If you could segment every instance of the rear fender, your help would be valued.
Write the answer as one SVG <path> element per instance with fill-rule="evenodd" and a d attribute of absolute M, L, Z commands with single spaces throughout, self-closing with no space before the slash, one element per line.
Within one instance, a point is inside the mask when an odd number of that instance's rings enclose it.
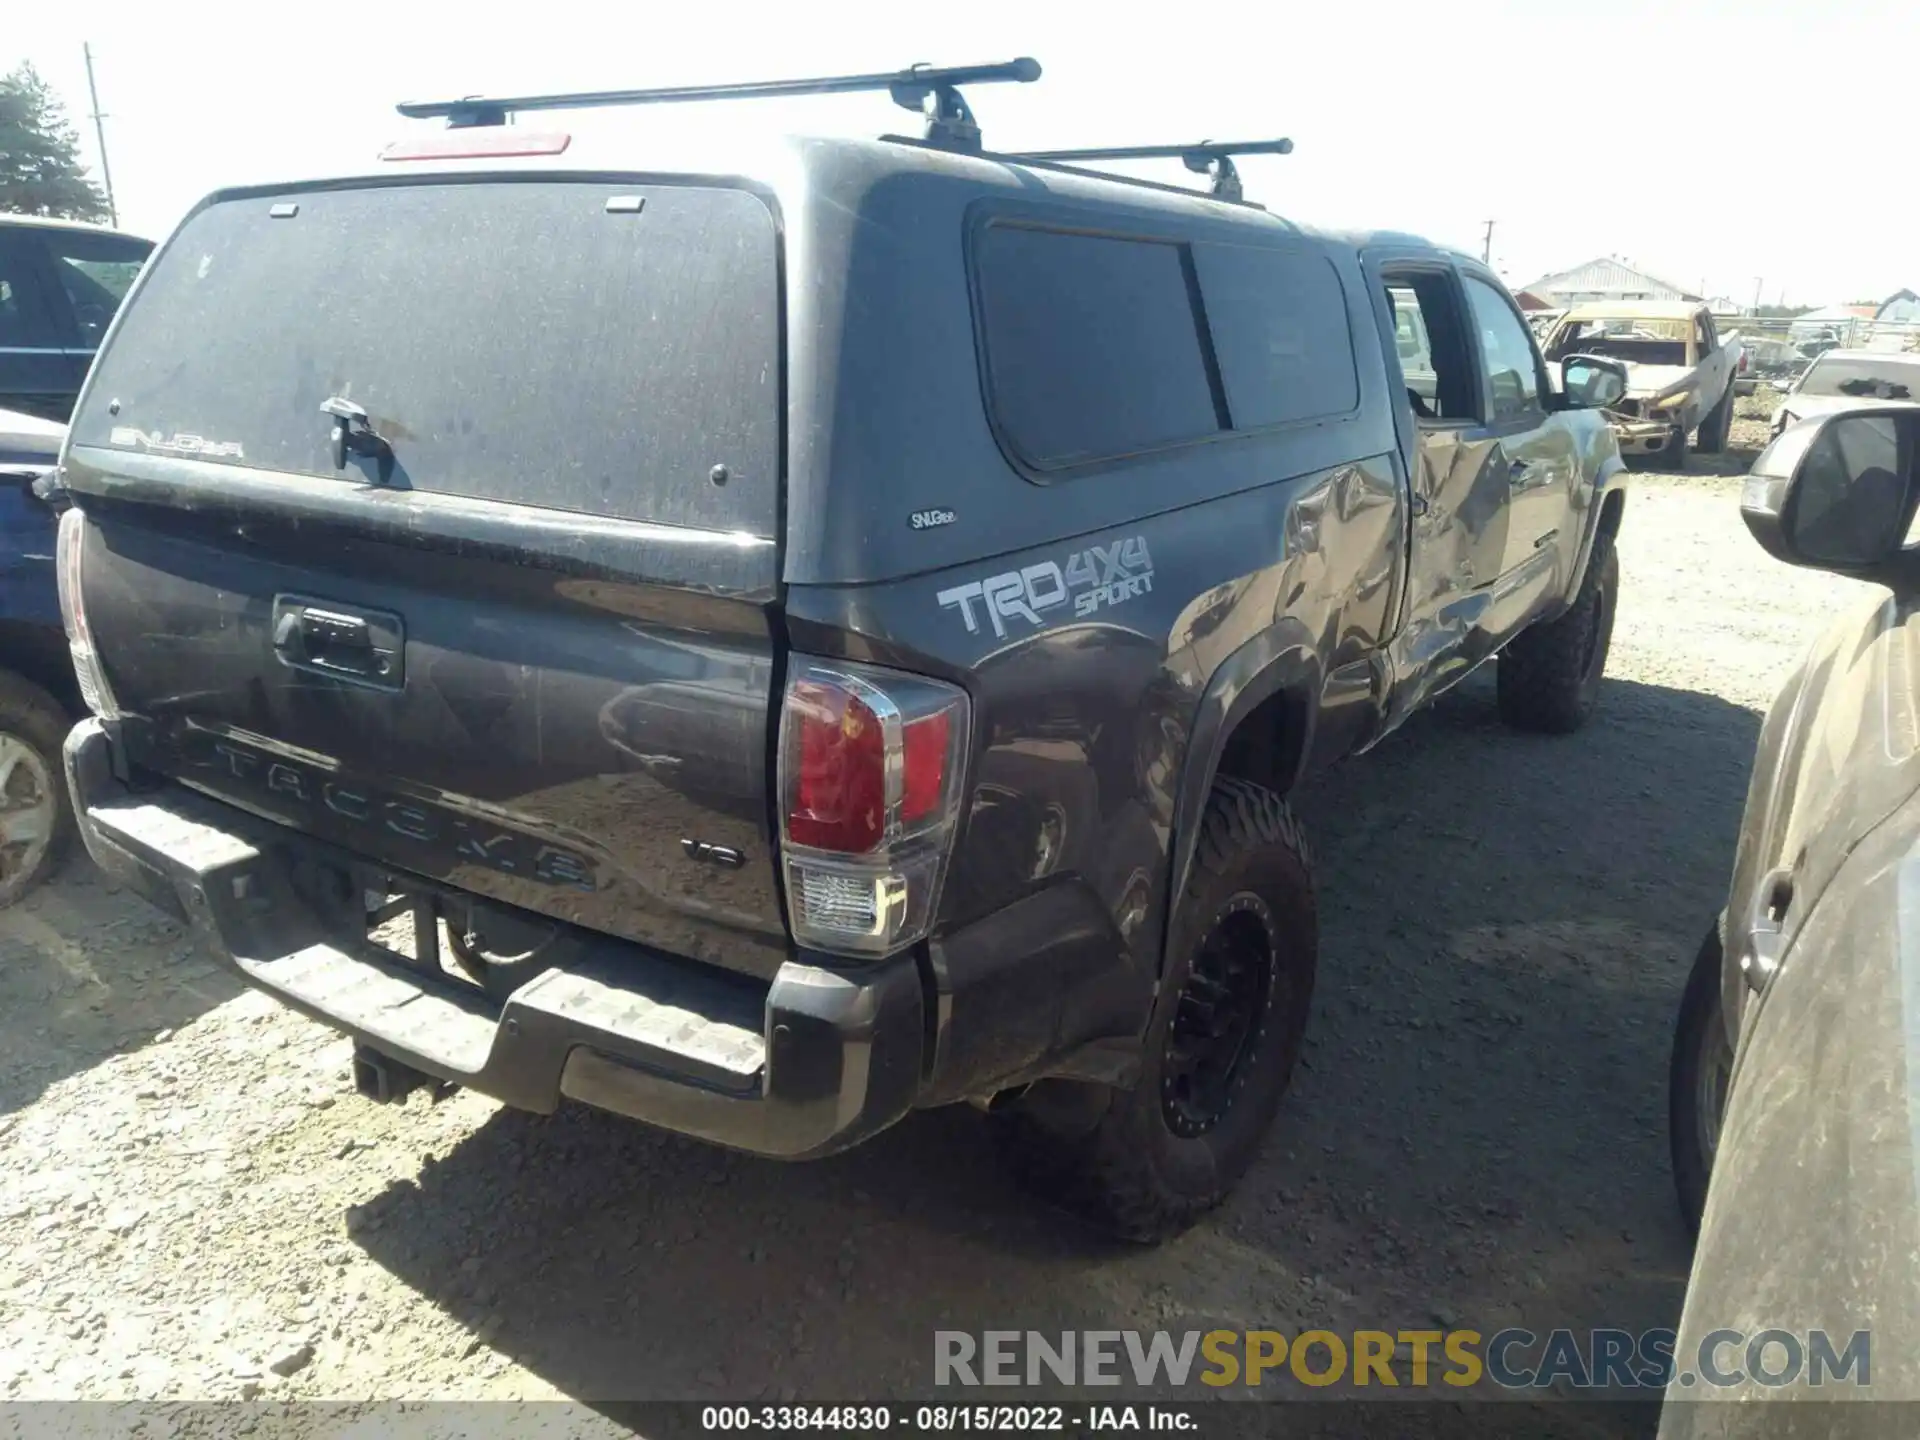
<path fill-rule="evenodd" d="M 1598 463 L 1597 477 L 1584 518 L 1578 551 L 1568 587 L 1555 611 L 1560 612 L 1579 595 L 1595 550 L 1596 542 L 1603 533 L 1610 539 L 1616 536 L 1623 521 L 1628 471 L 1610 433 L 1605 433 L 1604 452 Z"/>
<path fill-rule="evenodd" d="M 1162 968 L 1166 965 L 1165 948 L 1171 937 L 1176 906 L 1190 878 L 1201 823 L 1220 762 L 1237 727 L 1268 700 L 1283 693 L 1297 699 L 1297 717 L 1286 755 L 1277 761 L 1285 782 L 1277 787 L 1283 795 L 1292 788 L 1312 750 L 1324 680 L 1320 658 L 1304 628 L 1294 621 L 1282 621 L 1253 638 L 1222 662 L 1209 681 L 1194 712 L 1175 813 L 1171 844 Z"/>

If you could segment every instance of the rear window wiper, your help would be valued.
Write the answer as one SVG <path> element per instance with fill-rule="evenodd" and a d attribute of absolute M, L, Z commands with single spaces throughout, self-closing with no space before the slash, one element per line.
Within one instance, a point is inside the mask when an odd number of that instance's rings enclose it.
<path fill-rule="evenodd" d="M 391 443 L 374 430 L 367 412 L 363 407 L 342 396 L 332 396 L 321 404 L 321 412 L 333 418 L 332 456 L 335 469 L 344 471 L 348 453 L 376 459 L 379 484 L 386 484 L 395 461 Z"/>

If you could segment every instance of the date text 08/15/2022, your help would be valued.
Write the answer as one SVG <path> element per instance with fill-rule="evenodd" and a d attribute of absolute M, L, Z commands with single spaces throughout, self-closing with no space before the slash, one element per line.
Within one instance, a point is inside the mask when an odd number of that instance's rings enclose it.
<path fill-rule="evenodd" d="M 927 1433 L 1037 1433 L 1150 1431 L 1164 1433 L 1196 1433 L 1201 1425 L 1193 1407 L 1124 1404 L 1083 1406 L 1037 1405 L 866 1404 L 846 1405 L 703 1406 L 700 1429 L 707 1432 L 768 1433 L 815 1431 L 838 1434 Z"/>

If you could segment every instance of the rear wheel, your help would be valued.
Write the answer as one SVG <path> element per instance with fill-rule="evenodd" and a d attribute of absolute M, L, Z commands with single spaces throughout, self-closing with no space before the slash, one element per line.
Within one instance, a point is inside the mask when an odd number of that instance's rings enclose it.
<path fill-rule="evenodd" d="M 1249 781 L 1218 780 L 1205 815 L 1191 879 L 1175 916 L 1168 968 L 1146 1035 L 1139 1082 L 1131 1091 L 1067 1081 L 1042 1081 L 991 1120 L 1002 1152 L 1023 1184 L 1100 1227 L 1131 1241 L 1154 1242 L 1180 1232 L 1220 1202 L 1250 1164 L 1286 1090 L 1301 1048 L 1315 973 L 1318 925 L 1309 859 L 1298 825 L 1281 799 Z"/>
<path fill-rule="evenodd" d="M 69 852 L 77 829 L 63 774 L 62 747 L 70 722 L 64 710 L 46 691 L 18 676 L 0 671 L 0 906 L 10 905 L 61 867 Z"/>
<path fill-rule="evenodd" d="M 1674 1037 L 1669 1076 L 1669 1139 L 1678 1202 L 1689 1231 L 1698 1233 L 1733 1068 L 1734 1050 L 1724 1024 L 1720 990 L 1722 974 L 1722 949 L 1717 927 L 1708 934 L 1697 955 L 1684 992 Z"/>
<path fill-rule="evenodd" d="M 1514 638 L 1498 657 L 1496 677 L 1499 709 L 1503 719 L 1516 728 L 1546 733 L 1569 733 L 1584 724 L 1596 706 L 1608 652 L 1619 583 L 1618 562 L 1610 537 L 1598 536 L 1581 591 L 1570 610 L 1554 621 L 1533 625 Z"/>

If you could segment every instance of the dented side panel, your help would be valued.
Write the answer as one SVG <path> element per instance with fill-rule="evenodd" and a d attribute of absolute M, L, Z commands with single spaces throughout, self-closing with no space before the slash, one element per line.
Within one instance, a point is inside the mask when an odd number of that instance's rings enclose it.
<path fill-rule="evenodd" d="M 961 929 L 1037 892 L 1062 887 L 1085 896 L 1105 932 L 1093 951 L 1125 958 L 1122 973 L 1058 974 L 1047 984 L 1092 991 L 1064 1006 L 1060 1050 L 1105 1035 L 1136 1035 L 1160 965 L 1182 784 L 1203 696 L 1229 657 L 1265 637 L 1310 658 L 1320 761 L 1335 759 L 1371 731 L 1378 701 L 1371 667 L 1393 624 L 1403 551 L 1406 497 L 1391 454 L 1289 478 L 1211 503 L 1204 519 L 1180 511 L 976 565 L 876 587 L 793 587 L 786 619 L 796 649 L 900 664 L 960 678 L 973 695 L 975 745 L 965 823 L 944 893 L 942 931 Z"/>

